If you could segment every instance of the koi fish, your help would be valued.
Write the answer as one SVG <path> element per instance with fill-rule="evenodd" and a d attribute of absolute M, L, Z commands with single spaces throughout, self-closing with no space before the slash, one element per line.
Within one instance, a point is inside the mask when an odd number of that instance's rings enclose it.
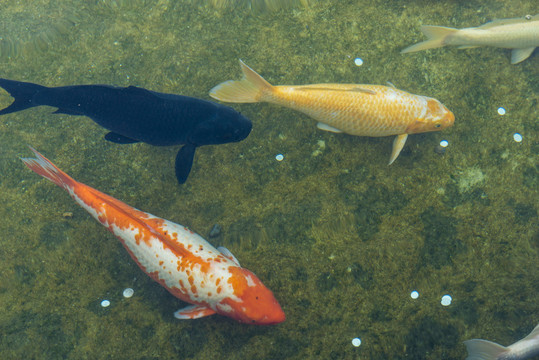
<path fill-rule="evenodd" d="M 511 345 L 506 347 L 490 341 L 479 339 L 475 339 L 463 341 L 467 348 L 468 354 L 467 360 L 501 360 L 505 359 L 520 360 L 528 359 L 537 355 L 539 355 L 539 325 L 537 325 L 529 335 Z"/>
<path fill-rule="evenodd" d="M 197 234 L 183 226 L 136 209 L 91 187 L 76 181 L 31 147 L 37 158 L 22 158 L 23 163 L 33 171 L 66 190 L 74 200 L 117 237 L 140 268 L 153 279 L 166 288 L 172 295 L 192 305 L 186 307 L 175 312 L 174 316 L 179 319 L 194 319 L 218 313 L 243 323 L 265 325 L 276 324 L 285 321 L 285 315 L 271 291 L 250 271 L 241 267 L 237 259 L 225 248 L 221 247 L 217 249 Z"/>
<path fill-rule="evenodd" d="M 184 145 L 177 154 L 175 164 L 175 172 L 179 184 L 185 183 L 191 170 L 196 148 L 205 145 L 222 144 L 241 141 L 249 135 L 252 125 L 250 121 L 232 108 L 209 101 L 186 96 L 154 92 L 143 88 L 131 86 L 125 88 L 102 85 L 80 85 L 57 87 L 47 87 L 36 84 L 4 79 L 0 79 L 0 86 L 10 93 L 14 100 L 9 106 L 0 111 L 0 115 L 7 114 L 42 105 L 57 107 L 55 114 L 86 116 L 109 131 L 105 136 L 105 140 L 120 144 L 143 142 L 156 146 Z"/>
<path fill-rule="evenodd" d="M 500 19 L 489 22 L 477 27 L 458 29 L 446 27 L 425 25 L 420 28 L 423 33 L 429 39 L 419 43 L 408 47 L 402 50 L 401 53 L 406 53 L 441 47 L 449 45 L 457 46 L 461 49 L 466 48 L 472 48 L 482 46 L 491 46 L 501 48 L 513 49 L 511 57 L 511 64 L 516 64 L 521 62 L 528 58 L 539 45 L 539 14 L 534 16 L 529 15 L 521 18 L 504 19 Z"/>
<path fill-rule="evenodd" d="M 454 124 L 454 114 L 437 100 L 429 97 L 416 95 L 397 89 L 393 86 L 344 84 L 316 84 L 297 86 L 273 86 L 240 60 L 243 77 L 240 81 L 226 81 L 214 87 L 209 93 L 212 98 L 226 102 L 244 103 L 267 102 L 291 108 L 306 114 L 319 121 L 317 127 L 322 130 L 338 133 L 344 132 L 351 135 L 377 137 L 396 135 L 389 163 L 390 165 L 397 158 L 403 147 L 409 134 L 442 130 Z"/>

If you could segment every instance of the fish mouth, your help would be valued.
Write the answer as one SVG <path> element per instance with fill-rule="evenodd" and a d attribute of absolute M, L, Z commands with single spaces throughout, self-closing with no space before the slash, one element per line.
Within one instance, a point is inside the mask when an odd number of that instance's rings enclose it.
<path fill-rule="evenodd" d="M 455 118 L 454 114 L 450 111 L 448 109 L 448 111 L 443 122 L 443 124 L 442 128 L 445 128 L 453 126 Z"/>

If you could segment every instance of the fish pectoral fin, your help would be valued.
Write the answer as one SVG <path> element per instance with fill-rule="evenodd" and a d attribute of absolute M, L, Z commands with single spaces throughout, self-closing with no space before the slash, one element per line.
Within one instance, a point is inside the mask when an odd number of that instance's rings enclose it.
<path fill-rule="evenodd" d="M 215 311 L 203 305 L 190 305 L 178 310 L 174 313 L 174 317 L 178 319 L 195 319 L 204 317 L 212 315 L 216 313 Z"/>
<path fill-rule="evenodd" d="M 389 81 L 385 82 L 389 85 L 388 86 L 394 89 L 398 89 L 396 87 L 392 82 Z"/>
<path fill-rule="evenodd" d="M 342 133 L 343 131 L 321 122 L 318 122 L 317 124 L 317 128 L 321 130 L 337 133 Z"/>
<path fill-rule="evenodd" d="M 122 92 L 129 95 L 139 95 L 146 96 L 151 95 L 156 96 L 154 95 L 156 94 L 151 91 L 146 89 L 131 85 L 122 89 Z"/>
<path fill-rule="evenodd" d="M 393 143 L 393 146 L 392 151 L 388 165 L 391 165 L 396 159 L 399 155 L 405 144 L 408 136 L 408 134 L 399 134 L 395 139 Z"/>
<path fill-rule="evenodd" d="M 221 252 L 222 255 L 231 260 L 239 266 L 241 266 L 239 262 L 235 256 L 225 247 L 221 246 L 220 245 L 217 249 Z"/>
<path fill-rule="evenodd" d="M 521 62 L 528 58 L 533 52 L 535 48 L 536 47 L 529 47 L 531 48 L 513 49 L 512 51 L 511 60 L 511 64 L 516 64 Z"/>
<path fill-rule="evenodd" d="M 115 143 L 120 144 L 127 144 L 136 143 L 140 141 L 118 134 L 113 132 L 109 132 L 104 136 L 105 140 Z"/>
<path fill-rule="evenodd" d="M 192 167 L 195 152 L 196 148 L 196 145 L 190 144 L 186 144 L 181 148 L 176 157 L 175 164 L 175 172 L 178 182 L 181 184 L 185 183 L 188 177 Z"/>

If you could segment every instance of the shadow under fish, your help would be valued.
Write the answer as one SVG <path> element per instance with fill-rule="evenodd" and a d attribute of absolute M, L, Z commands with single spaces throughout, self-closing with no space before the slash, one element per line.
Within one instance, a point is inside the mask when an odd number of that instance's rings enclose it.
<path fill-rule="evenodd" d="M 104 85 L 81 85 L 57 87 L 47 87 L 31 83 L 0 79 L 0 84 L 14 99 L 12 104 L 0 111 L 0 115 L 7 114 L 42 105 L 57 107 L 55 114 L 87 116 L 110 132 L 105 135 L 106 140 L 120 144 L 142 142 L 157 146 L 184 145 L 177 154 L 175 164 L 175 172 L 179 183 L 184 183 L 187 179 L 192 166 L 196 148 L 203 145 L 222 144 L 241 141 L 249 135 L 252 127 L 251 121 L 230 107 L 197 98 L 156 92 L 133 86 L 123 88 Z"/>

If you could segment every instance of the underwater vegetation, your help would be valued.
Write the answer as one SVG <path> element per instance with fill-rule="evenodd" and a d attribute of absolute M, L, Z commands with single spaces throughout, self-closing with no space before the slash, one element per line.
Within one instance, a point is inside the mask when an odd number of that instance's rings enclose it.
<path fill-rule="evenodd" d="M 198 148 L 195 176 L 179 187 L 169 164 L 179 148 L 135 144 L 120 146 L 103 141 L 104 130 L 92 121 L 52 113 L 55 108 L 39 107 L 0 117 L 0 273 L 0 359 L 375 359 L 466 359 L 466 340 L 483 338 L 506 346 L 526 336 L 538 324 L 539 259 L 538 157 L 539 51 L 518 65 L 509 64 L 510 50 L 487 47 L 465 50 L 450 47 L 402 56 L 401 49 L 426 38 L 418 31 L 423 24 L 440 24 L 457 28 L 482 24 L 495 19 L 537 14 L 537 1 L 387 1 L 275 1 L 276 11 L 258 0 L 263 12 L 255 12 L 255 1 L 167 0 L 4 0 L 0 2 L 0 37 L 27 45 L 42 32 L 72 15 L 79 19 L 67 33 L 56 32 L 45 51 L 25 45 L 16 57 L 0 58 L 1 77 L 58 87 L 74 84 L 109 84 L 122 87 L 134 86 L 211 100 L 208 91 L 221 81 L 239 77 L 238 58 L 260 70 L 270 84 L 339 83 L 384 84 L 388 81 L 413 93 L 433 95 L 455 113 L 455 125 L 445 131 L 411 136 L 395 164 L 385 165 L 392 139 L 351 136 L 318 130 L 310 117 L 273 104 L 231 104 L 253 122 L 253 131 L 245 141 L 227 145 Z M 18 158 L 28 154 L 27 144 L 32 144 L 73 176 L 132 205 L 184 225 L 205 236 L 216 224 L 222 231 L 212 234 L 210 243 L 227 248 L 273 292 L 286 315 L 286 322 L 270 327 L 245 326 L 223 316 L 181 321 L 172 315 L 183 303 L 141 271 L 118 241 L 59 189 L 30 172 Z M 0 90 L 0 109 L 14 101 L 7 92 Z M 436 151 L 444 139 L 448 145 L 443 152 Z M 126 288 L 135 291 L 130 298 L 123 295 Z M 449 295 L 453 301 L 448 305 L 441 302 Z"/>
<path fill-rule="evenodd" d="M 29 55 L 45 51 L 52 46 L 67 40 L 69 34 L 80 20 L 78 16 L 72 13 L 66 13 L 49 3 L 39 7 L 39 12 L 33 7 L 25 6 L 26 2 L 12 1 L 2 1 L 0 4 L 0 23 L 2 26 L 0 29 L 0 61 L 5 62 L 12 58 L 17 58 L 23 53 Z"/>
<path fill-rule="evenodd" d="M 216 8 L 222 8 L 239 7 L 251 9 L 256 12 L 275 11 L 282 9 L 296 7 L 308 7 L 316 2 L 316 0 L 190 0 L 188 1 L 194 4 L 200 4 L 212 6 Z"/>

